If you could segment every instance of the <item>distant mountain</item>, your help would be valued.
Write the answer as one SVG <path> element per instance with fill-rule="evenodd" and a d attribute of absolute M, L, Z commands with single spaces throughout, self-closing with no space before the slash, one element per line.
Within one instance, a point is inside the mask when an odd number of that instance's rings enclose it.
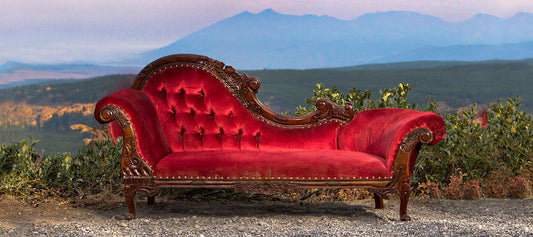
<path fill-rule="evenodd" d="M 143 53 L 126 62 L 142 65 L 165 55 L 180 53 L 188 53 L 203 54 L 225 62 L 239 69 L 280 68 L 318 68 L 357 65 L 382 62 L 427 60 L 469 60 L 512 59 L 533 57 L 529 42 L 533 42 L 533 13 L 520 13 L 508 19 L 502 19 L 488 14 L 479 14 L 466 21 L 458 23 L 447 22 L 439 18 L 414 12 L 400 11 L 369 13 L 352 20 L 342 20 L 327 16 L 305 15 L 298 16 L 281 14 L 271 9 L 255 14 L 246 11 L 218 22 L 180 39 L 164 47 Z"/>
<path fill-rule="evenodd" d="M 32 82 L 38 82 L 43 80 L 56 79 L 78 79 L 111 74 L 128 74 L 140 72 L 141 66 L 121 66 L 105 65 L 83 64 L 28 64 L 11 61 L 4 64 L 0 65 L 0 88 L 3 88 L 25 84 L 29 84 Z"/>

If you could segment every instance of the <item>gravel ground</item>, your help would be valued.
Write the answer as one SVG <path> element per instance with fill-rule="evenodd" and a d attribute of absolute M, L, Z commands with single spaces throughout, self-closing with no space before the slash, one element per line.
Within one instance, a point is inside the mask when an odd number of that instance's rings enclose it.
<path fill-rule="evenodd" d="M 378 210 L 373 208 L 373 200 L 366 200 L 351 202 L 305 202 L 285 200 L 196 200 L 163 200 L 148 208 L 143 200 L 137 203 L 137 218 L 130 221 L 123 220 L 126 208 L 121 197 L 112 196 L 79 205 L 63 200 L 53 199 L 34 205 L 20 202 L 11 197 L 3 196 L 0 201 L 0 236 L 187 236 L 394 236 L 401 235 L 424 236 L 533 236 L 533 199 L 511 200 L 491 200 L 463 201 L 414 199 L 409 202 L 408 212 L 414 221 L 408 222 L 399 221 L 399 200 L 395 197 L 385 201 L 385 209 Z"/>

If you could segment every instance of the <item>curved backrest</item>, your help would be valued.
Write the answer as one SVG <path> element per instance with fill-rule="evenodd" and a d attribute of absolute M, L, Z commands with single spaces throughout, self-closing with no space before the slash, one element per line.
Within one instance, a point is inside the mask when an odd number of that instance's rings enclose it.
<path fill-rule="evenodd" d="M 241 96 L 233 92 L 239 89 L 239 83 L 227 83 L 228 76 L 219 70 L 216 70 L 208 64 L 197 63 L 198 59 L 193 57 L 194 60 L 169 61 L 148 70 L 144 69 L 133 87 L 143 92 L 155 105 L 162 130 L 174 152 L 184 151 L 223 149 L 337 149 L 336 134 L 340 123 L 334 119 L 312 125 L 304 126 L 294 126 L 277 124 L 251 112 L 245 105 Z"/>

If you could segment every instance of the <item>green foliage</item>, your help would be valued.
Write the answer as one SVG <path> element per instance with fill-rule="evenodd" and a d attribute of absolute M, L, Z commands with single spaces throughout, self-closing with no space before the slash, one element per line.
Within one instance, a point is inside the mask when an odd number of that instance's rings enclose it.
<path fill-rule="evenodd" d="M 0 180 L 2 185 L 0 189 L 0 193 L 26 194 L 35 187 L 41 186 L 40 182 L 36 180 L 38 173 L 35 167 L 35 165 L 40 156 L 32 149 L 36 142 L 25 140 L 13 143 L 8 145 L 4 144 L 0 145 Z"/>
<path fill-rule="evenodd" d="M 24 196 L 45 193 L 63 195 L 83 195 L 102 192 L 118 192 L 121 186 L 120 177 L 120 157 L 121 145 L 115 146 L 112 140 L 93 143 L 83 148 L 73 156 L 69 153 L 47 156 L 37 153 L 34 149 L 34 145 L 38 142 L 30 140 L 23 140 L 7 145 L 3 143 L 0 147 L 0 194 L 10 194 Z M 119 140 L 117 144 L 123 144 Z"/>
<path fill-rule="evenodd" d="M 362 91 L 356 88 L 351 89 L 347 95 L 345 95 L 335 87 L 331 88 L 327 88 L 324 84 L 320 83 L 316 84 L 313 97 L 306 99 L 307 104 L 312 105 L 306 107 L 298 106 L 295 115 L 300 116 L 316 111 L 315 105 L 317 100 L 321 98 L 327 98 L 339 105 L 343 105 L 346 103 L 351 103 L 354 109 L 359 111 L 380 108 L 403 108 L 420 110 L 417 104 L 413 103 L 411 104 L 407 103 L 407 95 L 413 88 L 406 83 L 402 82 L 397 87 L 393 88 L 380 90 L 380 95 L 376 101 L 371 98 L 372 94 L 369 90 Z M 425 111 L 435 111 L 437 104 L 437 102 L 429 103 Z"/>
<path fill-rule="evenodd" d="M 444 184 L 450 182 L 450 177 L 462 171 L 466 180 L 472 180 L 483 179 L 493 172 L 504 169 L 509 177 L 516 177 L 524 174 L 528 168 L 532 166 L 533 152 L 533 122 L 531 116 L 519 110 L 520 98 L 509 98 L 505 104 L 500 102 L 488 104 L 487 112 L 487 128 L 483 127 L 472 121 L 476 118 L 477 104 L 463 111 L 445 115 L 445 120 L 447 132 L 446 137 L 438 145 L 427 147 L 423 149 L 415 166 L 415 173 L 414 182 L 423 182 L 430 181 Z"/>

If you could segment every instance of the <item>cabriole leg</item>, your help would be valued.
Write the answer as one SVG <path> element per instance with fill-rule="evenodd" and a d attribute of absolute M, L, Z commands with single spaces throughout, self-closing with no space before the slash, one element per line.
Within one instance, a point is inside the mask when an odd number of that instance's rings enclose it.
<path fill-rule="evenodd" d="M 401 182 L 399 186 L 400 206 L 400 217 L 401 221 L 410 221 L 411 219 L 409 215 L 407 215 L 407 207 L 410 193 L 410 189 L 409 178 L 405 181 Z"/>
<path fill-rule="evenodd" d="M 136 214 L 136 210 L 134 198 L 135 196 L 135 189 L 134 187 L 130 187 L 130 185 L 125 185 L 124 190 L 123 188 L 125 198 L 129 213 L 126 215 L 125 219 L 128 220 L 134 219 Z"/>

